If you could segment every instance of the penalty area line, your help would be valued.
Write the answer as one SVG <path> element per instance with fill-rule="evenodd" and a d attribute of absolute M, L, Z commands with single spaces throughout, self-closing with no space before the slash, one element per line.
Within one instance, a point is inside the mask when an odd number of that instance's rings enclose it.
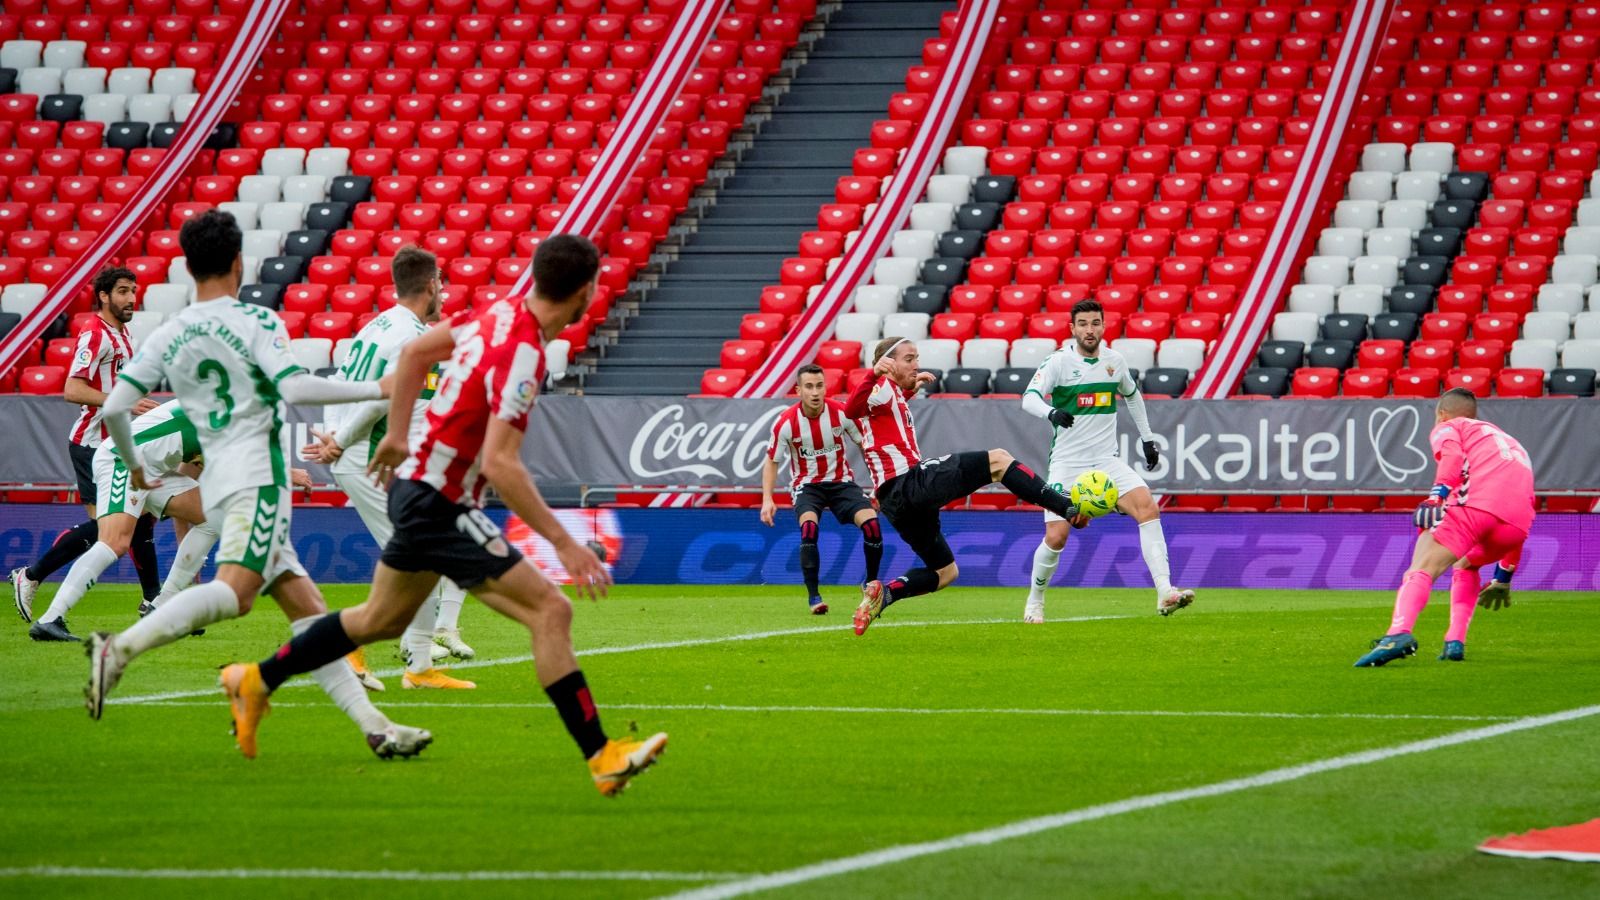
<path fill-rule="evenodd" d="M 799 627 L 668 641 L 661 641 L 579 650 L 576 655 L 582 657 L 704 646 L 800 635 L 831 633 L 849 633 L 853 627 L 845 625 Z M 1016 619 L 985 619 L 877 622 L 872 630 L 888 628 L 969 626 L 1004 624 L 1016 624 Z M 108 699 L 106 703 L 116 705 L 141 704 L 214 695 L 218 689 L 172 691 Z M 531 662 L 534 658 L 529 653 L 508 657 L 457 662 L 450 665 L 451 670 L 493 667 Z M 1061 623 L 1077 623 L 1136 618 L 1130 615 L 1102 615 L 1065 618 L 1054 621 Z M 373 672 L 380 677 L 393 677 L 403 674 L 404 668 L 388 668 Z M 283 688 L 315 686 L 315 682 L 308 679 L 296 679 L 284 684 Z"/>
<path fill-rule="evenodd" d="M 475 871 L 351 870 L 315 868 L 256 869 L 118 868 L 40 865 L 27 867 L 0 868 L 0 878 L 160 879 L 165 880 L 317 880 L 441 882 L 542 881 L 671 881 L 694 882 L 730 880 L 746 876 L 739 873 L 704 872 L 567 870 L 563 871 Z"/>
<path fill-rule="evenodd" d="M 1187 801 L 1226 795 L 1291 782 L 1313 776 L 1582 719 L 1600 714 L 1600 705 L 1591 705 L 1546 715 L 1536 716 L 1402 744 L 1352 753 L 1201 786 L 1140 796 L 975 831 L 934 841 L 888 847 L 881 850 L 819 862 L 783 871 L 687 890 L 669 896 L 680 900 L 724 900 L 964 849 L 985 846 L 1084 823 Z"/>
<path fill-rule="evenodd" d="M 1304 712 L 1203 710 L 1127 710 L 1072 708 L 939 708 L 790 705 L 678 704 L 603 703 L 597 705 L 602 711 L 701 712 L 899 715 L 939 716 L 952 715 L 1071 717 L 1123 717 L 1226 718 L 1311 720 L 1325 719 L 1461 721 L 1501 722 L 1515 720 L 1514 716 L 1329 712 L 1325 713 Z M 392 703 L 376 702 L 379 707 L 398 709 L 419 708 L 468 709 L 549 709 L 549 703 L 519 702 L 474 702 L 405 701 Z M 142 705 L 168 707 L 207 707 L 225 705 L 225 698 L 206 700 L 149 701 Z M 326 707 L 327 702 L 289 702 L 273 704 L 275 708 Z"/>

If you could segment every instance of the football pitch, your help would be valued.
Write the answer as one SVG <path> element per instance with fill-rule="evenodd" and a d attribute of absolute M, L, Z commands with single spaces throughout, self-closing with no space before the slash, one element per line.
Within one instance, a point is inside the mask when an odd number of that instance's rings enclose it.
<path fill-rule="evenodd" d="M 377 700 L 395 721 L 432 729 L 436 744 L 414 761 L 375 760 L 355 728 L 307 681 L 284 687 L 260 730 L 260 759 L 244 760 L 234 748 L 214 671 L 221 662 L 260 659 L 287 636 L 286 622 L 272 605 L 137 661 L 98 724 L 81 707 L 86 664 L 80 647 L 32 643 L 14 619 L 0 661 L 0 758 L 7 768 L 0 836 L 0 894 L 29 898 L 79 895 L 281 897 L 334 895 L 522 897 L 770 896 L 873 897 L 1596 896 L 1600 866 L 1486 857 L 1472 848 L 1489 836 L 1600 817 L 1600 659 L 1593 637 L 1594 595 L 1520 592 L 1509 610 L 1479 612 L 1463 663 L 1436 662 L 1449 602 L 1437 591 L 1419 623 L 1420 655 L 1376 670 L 1350 667 L 1387 624 L 1392 593 L 1202 591 L 1194 607 L 1161 620 L 1148 590 L 1053 590 L 1045 626 L 1023 626 L 1019 589 L 956 589 L 897 605 L 861 639 L 849 630 L 850 590 L 832 588 L 833 615 L 810 618 L 797 588 L 620 587 L 600 604 L 577 603 L 575 638 L 608 731 L 671 732 L 666 757 L 617 800 L 602 799 L 534 677 L 525 631 L 470 602 L 461 623 L 479 658 L 452 671 L 479 684 L 472 692 L 402 691 L 392 643 L 367 650 L 389 687 Z M 108 585 L 93 592 L 70 620 L 76 633 L 127 625 L 138 599 L 133 588 Z M 356 603 L 365 587 L 329 586 L 331 606 Z"/>

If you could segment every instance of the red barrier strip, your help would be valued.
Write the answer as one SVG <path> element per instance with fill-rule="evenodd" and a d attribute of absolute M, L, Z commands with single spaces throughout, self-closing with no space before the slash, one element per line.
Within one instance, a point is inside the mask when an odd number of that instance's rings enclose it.
<path fill-rule="evenodd" d="M 843 311 L 858 286 L 865 283 L 874 263 L 885 254 L 895 233 L 902 227 L 940 159 L 951 131 L 966 107 L 963 102 L 1002 4 L 999 0 L 962 0 L 951 52 L 925 115 L 877 207 L 816 298 L 758 368 L 734 394 L 739 397 L 776 397 L 787 392 L 794 370 L 814 357 L 820 344 L 831 334 L 837 315 Z"/>
<path fill-rule="evenodd" d="M 691 0 L 677 19 L 647 71 L 634 100 L 629 105 L 610 140 L 554 228 L 552 233 L 574 233 L 592 238 L 628 184 L 633 173 L 711 37 L 729 0 Z M 532 266 L 525 267 L 512 290 L 512 296 L 523 296 L 532 288 Z"/>
<path fill-rule="evenodd" d="M 112 223 L 101 233 L 93 244 L 73 262 L 51 288 L 39 306 L 0 342 L 0 374 L 17 365 L 23 353 L 67 307 L 72 299 L 141 224 L 188 167 L 238 95 L 252 69 L 277 31 L 280 21 L 290 4 L 290 0 L 262 0 L 249 6 L 238 33 L 208 87 L 186 119 L 174 143 L 168 147 L 159 164 Z"/>
<path fill-rule="evenodd" d="M 1286 290 L 1288 279 L 1302 262 L 1307 235 L 1343 141 L 1347 138 L 1349 119 L 1360 98 L 1391 14 L 1394 0 L 1357 0 L 1351 8 L 1344 39 L 1303 155 L 1278 218 L 1265 245 L 1262 259 L 1221 336 L 1217 339 L 1185 396 L 1191 398 L 1218 399 L 1227 397 L 1239 381 L 1266 332 Z"/>

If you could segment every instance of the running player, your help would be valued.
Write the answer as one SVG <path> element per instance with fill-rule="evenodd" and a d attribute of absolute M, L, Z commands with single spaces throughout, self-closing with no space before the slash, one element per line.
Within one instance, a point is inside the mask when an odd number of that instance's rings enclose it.
<path fill-rule="evenodd" d="M 442 285 L 435 255 L 414 246 L 401 247 L 390 264 L 397 304 L 374 318 L 356 336 L 337 379 L 348 381 L 376 381 L 395 368 L 402 346 L 424 333 L 439 316 Z M 386 432 L 388 401 L 378 400 L 361 404 L 329 407 L 326 414 L 333 435 L 314 434 L 318 442 L 304 448 L 308 458 L 331 464 L 334 477 L 380 548 L 387 544 L 394 530 L 387 511 L 387 489 L 374 483 L 366 470 L 372 452 Z M 406 688 L 472 689 L 476 684 L 449 676 L 433 666 L 435 649 L 442 656 L 451 655 L 448 647 L 435 644 L 435 619 L 442 605 L 451 605 L 458 615 L 465 593 L 448 579 L 440 579 L 436 594 L 423 604 L 401 640 L 406 667 L 402 684 Z M 383 684 L 366 666 L 363 650 L 358 647 L 349 661 L 368 690 L 383 690 Z M 425 432 L 425 418 L 414 417 L 411 443 L 418 443 Z M 452 627 L 453 642 L 470 658 L 472 649 L 461 643 L 458 632 Z M 433 384 L 424 386 L 419 405 L 424 407 L 433 394 Z"/>
<path fill-rule="evenodd" d="M 86 643 L 91 665 L 86 698 L 90 716 L 99 719 L 106 699 L 133 658 L 211 624 L 248 613 L 258 593 L 270 593 L 290 619 L 292 632 L 301 632 L 327 610 L 317 586 L 307 577 L 290 542 L 289 429 L 284 427 L 284 403 L 350 402 L 375 399 L 384 393 L 388 383 L 343 383 L 313 376 L 293 360 L 283 323 L 272 311 L 235 299 L 242 277 L 242 234 L 233 215 L 213 209 L 187 220 L 179 233 L 187 267 L 196 284 L 194 303 L 160 326 L 125 368 L 105 407 L 107 426 L 129 471 L 129 488 L 142 491 L 160 487 L 134 440 L 128 417 L 137 400 L 165 378 L 194 426 L 207 464 L 199 478 L 207 519 L 221 535 L 215 580 L 187 588 L 121 634 L 97 633 Z M 428 732 L 395 724 L 375 708 L 345 661 L 331 660 L 314 674 L 319 684 L 361 729 L 368 745 L 379 757 L 415 755 L 432 740 Z"/>
<path fill-rule="evenodd" d="M 1116 413 L 1120 397 L 1138 430 L 1144 465 L 1150 471 L 1159 463 L 1159 454 L 1141 395 L 1123 356 L 1102 343 L 1104 328 L 1103 308 L 1096 300 L 1079 300 L 1072 309 L 1073 343 L 1050 356 L 1039 366 L 1023 396 L 1022 409 L 1051 423 L 1052 437 L 1048 477 L 1052 490 L 1065 491 L 1084 471 L 1103 470 L 1118 490 L 1117 508 L 1137 522 L 1143 558 L 1157 590 L 1157 612 L 1164 617 L 1191 604 L 1195 591 L 1175 588 L 1170 579 L 1168 551 L 1156 504 L 1144 480 L 1118 455 Z M 1068 522 L 1048 510 L 1044 513 L 1045 535 L 1034 555 L 1031 586 L 1025 606 L 1024 622 L 1044 623 L 1044 594 L 1068 537 Z M 1090 520 L 1082 515 L 1069 523 L 1075 528 L 1085 527 Z"/>
<path fill-rule="evenodd" d="M 861 445 L 862 435 L 857 422 L 845 414 L 843 405 L 827 398 L 823 369 L 814 363 L 799 368 L 796 382 L 800 401 L 780 415 L 774 424 L 763 469 L 761 521 L 771 527 L 777 510 L 773 495 L 778 468 L 777 457 L 780 448 L 789 453 L 791 476 L 790 488 L 801 533 L 800 562 L 811 614 L 824 615 L 829 609 L 819 592 L 820 557 L 817 545 L 821 511 L 830 510 L 840 524 L 854 524 L 862 530 L 867 582 L 877 580 L 882 553 L 882 534 L 876 511 L 855 478 L 845 454 L 844 436 Z"/>
<path fill-rule="evenodd" d="M 103 572 L 128 552 L 136 526 L 143 516 L 180 519 L 192 525 L 182 542 L 158 603 L 191 583 L 218 536 L 214 528 L 206 523 L 198 484 L 195 480 L 201 456 L 199 437 L 176 400 L 171 400 L 138 417 L 132 424 L 134 444 L 140 448 L 149 478 L 159 479 L 159 485 L 145 491 L 131 488 L 128 469 L 109 440 L 95 451 L 93 466 L 100 505 L 98 523 L 98 542 L 73 563 L 48 609 L 34 626 L 35 630 L 50 622 L 60 621 L 93 586 Z"/>
<path fill-rule="evenodd" d="M 80 405 L 80 412 L 69 433 L 68 450 L 88 520 L 62 533 L 32 566 L 15 569 L 10 574 L 16 608 L 24 622 L 33 622 L 33 600 L 41 582 L 95 545 L 98 533 L 94 455 L 106 436 L 100 409 L 121 368 L 131 356 L 131 342 L 126 327 L 137 303 L 137 275 L 126 268 L 114 267 L 101 270 L 92 281 L 94 320 L 78 335 L 63 395 L 64 400 Z M 146 601 L 151 601 L 159 589 L 153 534 L 155 518 L 140 517 L 130 545 Z M 76 641 L 64 622 L 46 617 L 29 629 L 34 640 Z M 133 412 L 139 415 L 155 408 L 156 402 L 143 399 Z"/>
<path fill-rule="evenodd" d="M 955 558 L 940 528 L 939 511 L 945 505 L 997 481 L 1018 497 L 1071 519 L 1078 511 L 1064 495 L 1048 487 L 1034 472 L 1003 449 L 961 452 L 923 461 L 918 446 L 907 400 L 934 377 L 918 370 L 917 346 L 907 338 L 889 337 L 875 346 L 873 377 L 862 381 L 849 397 L 844 410 L 849 417 L 865 420 L 863 452 L 882 512 L 926 567 L 914 568 L 885 584 L 873 579 L 864 586 L 862 600 L 852 619 L 858 636 L 891 604 L 910 597 L 933 592 L 954 583 L 959 573 Z"/>
<path fill-rule="evenodd" d="M 1438 464 L 1434 487 L 1414 515 L 1413 523 L 1423 530 L 1416 542 L 1412 563 L 1397 594 L 1391 627 L 1385 636 L 1373 642 L 1373 649 L 1354 664 L 1358 667 L 1379 666 L 1414 654 L 1419 649 L 1411 631 L 1418 616 L 1427 603 L 1433 580 L 1453 565 L 1457 568 L 1450 591 L 1451 615 L 1440 660 L 1464 660 L 1464 640 L 1479 597 L 1480 581 L 1476 569 L 1516 552 L 1526 539 L 1535 515 L 1534 482 L 1530 459 L 1520 443 L 1493 424 L 1477 419 L 1477 398 L 1468 390 L 1456 388 L 1446 391 L 1439 400 L 1430 441 Z"/>
<path fill-rule="evenodd" d="M 234 664 L 224 668 L 222 680 L 232 708 L 239 742 L 246 755 L 254 755 L 257 724 L 268 708 L 270 694 L 291 676 L 336 661 L 360 645 L 400 635 L 443 576 L 455 581 L 492 608 L 523 624 L 532 634 L 534 665 L 540 682 L 587 761 L 590 774 L 601 793 L 611 797 L 656 760 L 668 740 L 659 733 L 645 740 L 607 739 L 570 639 L 572 605 L 563 592 L 518 553 L 480 506 L 490 485 L 510 510 L 551 543 L 581 596 L 602 597 L 611 578 L 594 552 L 569 536 L 544 502 L 519 456 L 527 421 L 544 374 L 543 344 L 586 313 L 599 267 L 599 251 L 585 238 L 560 233 L 540 243 L 533 260 L 534 292 L 518 302 L 501 301 L 480 314 L 468 312 L 408 343 L 401 353 L 388 415 L 388 428 L 369 465 L 381 479 L 399 465 L 387 499 L 394 530 L 377 566 L 368 600 L 360 605 L 318 618 L 313 626 L 258 664 Z M 447 359 L 449 363 L 427 411 L 427 437 L 407 452 L 411 416 L 430 367 Z"/>

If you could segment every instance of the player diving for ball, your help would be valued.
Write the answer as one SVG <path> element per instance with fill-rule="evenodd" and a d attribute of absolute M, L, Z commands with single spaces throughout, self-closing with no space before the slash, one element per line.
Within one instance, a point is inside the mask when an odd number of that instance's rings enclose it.
<path fill-rule="evenodd" d="M 359 330 L 336 380 L 375 382 L 395 368 L 403 346 L 426 332 L 427 324 L 439 320 L 441 283 L 436 256 L 412 245 L 399 249 L 391 263 L 397 303 Z M 328 407 L 326 415 L 332 434 L 312 433 L 317 440 L 303 449 L 304 457 L 331 465 L 334 478 L 380 548 L 387 544 L 394 530 L 388 514 L 387 488 L 376 484 L 366 470 L 372 453 L 387 431 L 388 400 L 376 400 L 361 404 Z M 406 668 L 402 683 L 404 688 L 472 689 L 475 683 L 454 678 L 432 665 L 436 659 L 453 654 L 462 659 L 472 658 L 473 649 L 461 641 L 457 622 L 466 593 L 448 579 L 440 579 L 436 592 L 420 608 L 401 639 Z M 384 684 L 368 669 L 362 648 L 357 648 L 349 661 L 368 690 L 384 690 Z M 417 403 L 424 409 L 433 395 L 437 376 L 431 372 Z M 413 420 L 412 446 L 420 442 L 427 420 L 419 414 Z"/>
<path fill-rule="evenodd" d="M 1095 470 L 1106 472 L 1117 489 L 1117 508 L 1137 522 L 1142 554 L 1157 591 L 1157 612 L 1164 617 L 1191 604 L 1195 598 L 1194 591 L 1174 587 L 1170 578 L 1168 552 L 1156 504 L 1144 480 L 1117 453 L 1116 411 L 1120 398 L 1138 430 L 1145 468 L 1152 471 L 1159 461 L 1159 453 L 1142 398 L 1122 354 L 1101 344 L 1104 331 L 1103 309 L 1096 300 L 1081 300 L 1072 307 L 1072 343 L 1047 358 L 1038 368 L 1023 395 L 1023 410 L 1051 422 L 1052 432 L 1048 478 L 1052 490 L 1065 491 L 1083 473 Z M 1044 622 L 1044 594 L 1068 537 L 1069 521 L 1046 509 L 1044 537 L 1034 554 L 1031 584 L 1024 611 L 1024 622 Z M 1085 527 L 1090 519 L 1082 514 L 1069 522 L 1075 528 Z"/>
<path fill-rule="evenodd" d="M 889 337 L 875 345 L 873 376 L 863 380 L 849 396 L 844 412 L 864 424 L 863 452 L 883 514 L 924 564 L 885 584 L 873 579 L 863 587 L 863 598 L 852 619 L 858 636 L 891 604 L 913 596 L 934 592 L 953 583 L 959 574 L 956 559 L 940 528 L 940 508 L 997 481 L 1021 499 L 1044 507 L 1066 520 L 1079 512 L 1063 494 L 1047 486 L 1034 472 L 1003 449 L 963 452 L 922 460 L 907 400 L 934 377 L 918 369 L 918 347 L 907 338 Z"/>
<path fill-rule="evenodd" d="M 828 606 L 819 593 L 820 557 L 817 543 L 821 511 L 831 511 L 841 525 L 854 524 L 862 530 L 867 582 L 877 580 L 883 549 L 877 512 L 856 480 L 845 454 L 845 437 L 860 445 L 864 439 L 856 421 L 845 414 L 843 405 L 826 398 L 826 384 L 822 367 L 811 363 L 798 369 L 796 385 L 800 401 L 781 414 L 774 423 L 763 469 L 761 521 L 772 527 L 776 511 L 774 493 L 780 448 L 790 456 L 791 492 L 801 533 L 799 557 L 811 614 L 827 614 Z"/>
<path fill-rule="evenodd" d="M 1417 653 L 1418 645 L 1411 630 L 1429 598 L 1433 580 L 1453 567 L 1450 595 L 1450 617 L 1440 661 L 1462 661 L 1468 628 L 1480 598 L 1480 568 L 1495 562 L 1499 571 L 1507 561 L 1514 568 L 1535 517 L 1534 479 L 1530 458 L 1520 443 L 1495 425 L 1477 418 L 1477 398 L 1468 390 L 1453 387 L 1440 397 L 1430 441 L 1437 464 L 1434 488 L 1413 515 L 1413 523 L 1423 530 L 1416 540 L 1413 559 L 1399 589 L 1389 632 L 1373 642 L 1373 649 L 1354 663 L 1357 668 L 1379 666 Z"/>
<path fill-rule="evenodd" d="M 178 238 L 195 285 L 195 302 L 160 325 L 123 370 L 104 407 L 106 426 L 126 467 L 130 490 L 155 490 L 162 485 L 135 438 L 128 414 L 140 399 L 163 380 L 170 383 L 196 433 L 206 464 L 198 479 L 208 520 L 220 533 L 217 572 L 214 581 L 186 588 L 119 635 L 97 632 L 87 643 L 91 674 L 85 694 L 90 717 L 100 719 L 106 699 L 134 658 L 210 624 L 248 614 L 258 594 L 271 594 L 290 620 L 292 633 L 301 633 L 327 611 L 321 594 L 301 566 L 291 542 L 290 431 L 285 425 L 285 403 L 331 403 L 370 400 L 385 395 L 390 382 L 338 383 L 309 374 L 292 356 L 284 323 L 271 310 L 236 300 L 243 273 L 242 233 L 233 215 L 212 208 L 185 221 Z M 381 758 L 416 755 L 433 739 L 427 731 L 395 724 L 374 707 L 346 661 L 334 658 L 313 673 L 319 685 L 361 729 L 368 747 Z"/>

